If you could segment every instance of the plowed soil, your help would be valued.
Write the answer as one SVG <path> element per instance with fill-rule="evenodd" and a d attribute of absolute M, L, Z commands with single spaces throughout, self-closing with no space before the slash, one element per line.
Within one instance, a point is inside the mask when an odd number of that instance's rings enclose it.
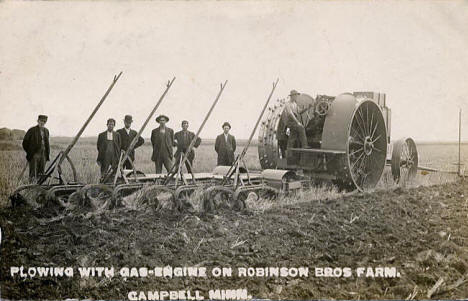
<path fill-rule="evenodd" d="M 337 198 L 302 202 L 285 206 L 279 205 L 265 211 L 249 210 L 241 212 L 221 211 L 214 214 L 192 213 L 176 213 L 165 209 L 157 213 L 147 210 L 124 208 L 95 212 L 85 210 L 74 212 L 34 209 L 30 207 L 4 208 L 0 210 L 0 223 L 2 230 L 0 273 L 1 297 L 8 299 L 63 299 L 67 298 L 94 299 L 127 299 L 128 291 L 183 290 L 200 290 L 204 292 L 217 288 L 246 288 L 254 298 L 289 299 L 406 299 L 459 299 L 468 296 L 468 181 L 454 183 L 437 186 L 348 194 Z M 310 267 L 308 278 L 277 277 L 187 277 L 168 279 L 155 277 L 139 278 L 79 278 L 76 268 L 81 266 L 128 267 L 156 267 L 168 265 L 178 267 L 182 266 L 227 267 Z M 76 276 L 70 278 L 23 278 L 10 276 L 10 266 L 53 266 L 74 267 Z M 402 276 L 395 278 L 358 277 L 354 272 L 357 267 L 383 267 L 397 267 Z M 315 277 L 315 267 L 350 267 L 353 271 L 352 277 Z"/>

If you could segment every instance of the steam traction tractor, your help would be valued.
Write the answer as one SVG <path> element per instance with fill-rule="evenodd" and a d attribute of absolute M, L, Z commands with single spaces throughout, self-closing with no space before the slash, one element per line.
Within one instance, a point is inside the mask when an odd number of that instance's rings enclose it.
<path fill-rule="evenodd" d="M 266 170 L 271 174 L 264 179 L 272 184 L 298 188 L 306 182 L 325 181 L 334 183 L 340 188 L 346 190 L 364 190 L 374 188 L 379 181 L 386 165 L 390 165 L 393 177 L 396 182 L 405 182 L 415 177 L 418 166 L 418 153 L 413 139 L 407 137 L 390 144 L 391 110 L 387 107 L 385 94 L 373 92 L 356 92 L 342 94 L 335 97 L 322 95 L 318 95 L 315 99 L 306 94 L 300 94 L 297 99 L 298 109 L 298 119 L 305 127 L 309 148 L 299 148 L 288 140 L 291 134 L 285 123 L 285 99 L 278 100 L 264 116 L 259 133 L 258 153 L 262 169 Z M 303 181 L 298 182 L 298 175 Z"/>

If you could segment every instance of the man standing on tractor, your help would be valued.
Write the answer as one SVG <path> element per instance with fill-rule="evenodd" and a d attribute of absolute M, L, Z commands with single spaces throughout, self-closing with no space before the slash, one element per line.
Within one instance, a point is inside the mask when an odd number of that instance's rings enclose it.
<path fill-rule="evenodd" d="M 170 120 L 166 115 L 161 115 L 156 118 L 156 120 L 160 125 L 159 127 L 152 130 L 151 136 L 151 140 L 153 147 L 152 159 L 155 163 L 155 169 L 157 174 L 161 174 L 163 164 L 167 172 L 171 171 L 172 165 L 173 154 L 174 136 L 174 131 L 170 128 L 166 127 L 166 123 Z"/>
<path fill-rule="evenodd" d="M 194 133 L 188 130 L 189 124 L 187 120 L 183 120 L 181 125 L 183 129 L 175 134 L 175 138 L 177 149 L 175 155 L 176 160 L 175 165 L 176 163 L 178 167 L 179 162 L 183 156 L 186 152 L 190 144 L 195 137 Z M 193 147 L 187 157 L 187 161 L 185 163 L 188 172 L 191 173 L 192 171 L 191 167 L 193 167 L 193 162 L 195 155 Z M 193 146 L 196 148 L 201 144 L 201 139 L 198 137 Z"/>
<path fill-rule="evenodd" d="M 217 163 L 218 166 L 222 165 L 223 166 L 231 166 L 234 162 L 234 153 L 236 149 L 236 141 L 234 136 L 229 134 L 231 126 L 228 122 L 224 122 L 222 126 L 223 130 L 223 133 L 217 136 L 215 144 L 215 150 L 218 154 Z"/>
<path fill-rule="evenodd" d="M 296 142 L 299 138 L 300 144 L 300 148 L 308 148 L 307 139 L 304 126 L 300 122 L 298 119 L 299 112 L 297 102 L 297 96 L 301 94 L 295 90 L 291 90 L 290 95 L 290 101 L 286 102 L 283 116 L 286 121 L 286 126 L 290 129 L 290 133 L 287 145 L 287 148 L 292 148 L 296 147 Z"/>
<path fill-rule="evenodd" d="M 107 130 L 99 134 L 97 143 L 97 147 L 98 153 L 97 162 L 100 167 L 101 175 L 101 181 L 107 173 L 110 166 L 115 173 L 117 169 L 121 151 L 121 138 L 118 132 L 114 131 L 115 123 L 115 119 L 111 118 L 107 120 Z"/>
<path fill-rule="evenodd" d="M 50 148 L 49 145 L 49 132 L 47 128 L 45 128 L 45 124 L 47 121 L 48 117 L 44 115 L 39 115 L 37 121 L 38 125 L 33 127 L 28 130 L 23 139 L 22 146 L 26 153 L 26 158 L 28 162 L 29 166 L 29 179 L 30 183 L 34 182 L 38 176 L 43 174 L 46 162 L 49 161 Z"/>
<path fill-rule="evenodd" d="M 137 135 L 136 131 L 131 129 L 132 117 L 131 115 L 125 115 L 124 119 L 124 123 L 125 127 L 117 131 L 121 138 L 121 150 L 126 152 L 128 148 L 133 140 Z M 133 169 L 133 166 L 135 158 L 135 151 L 133 150 L 144 144 L 144 140 L 140 135 L 137 142 L 132 150 L 129 154 L 129 158 L 123 164 L 124 169 Z"/>

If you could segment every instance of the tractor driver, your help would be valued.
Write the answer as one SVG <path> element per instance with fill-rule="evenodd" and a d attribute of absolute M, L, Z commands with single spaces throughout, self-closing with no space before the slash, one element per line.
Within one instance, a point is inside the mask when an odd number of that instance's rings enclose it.
<path fill-rule="evenodd" d="M 298 110 L 297 100 L 297 96 L 301 94 L 295 90 L 291 90 L 289 95 L 290 99 L 285 105 L 285 111 L 284 109 L 286 127 L 290 128 L 290 133 L 287 145 L 287 148 L 292 148 L 296 146 L 297 139 L 299 139 L 301 148 L 308 148 L 307 139 L 304 126 L 300 123 L 297 117 L 299 113 Z"/>

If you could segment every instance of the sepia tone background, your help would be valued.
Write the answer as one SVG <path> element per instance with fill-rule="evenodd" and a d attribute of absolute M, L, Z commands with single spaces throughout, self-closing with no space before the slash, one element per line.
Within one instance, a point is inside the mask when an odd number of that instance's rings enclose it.
<path fill-rule="evenodd" d="M 47 126 L 53 136 L 74 136 L 108 86 L 114 74 L 123 71 L 122 77 L 97 115 L 85 131 L 83 136 L 94 136 L 105 129 L 106 118 L 113 117 L 118 121 L 117 127 L 121 127 L 124 114 L 132 114 L 135 120 L 133 127 L 138 129 L 162 92 L 168 79 L 177 76 L 176 81 L 158 112 L 171 116 L 169 126 L 178 130 L 182 119 L 190 120 L 192 131 L 197 129 L 223 81 L 230 80 L 201 137 L 214 138 L 221 130 L 220 125 L 227 119 L 233 126 L 232 133 L 239 138 L 247 138 L 275 79 L 280 79 L 274 98 L 283 98 L 292 88 L 311 95 L 322 94 L 335 95 L 339 93 L 365 90 L 385 92 L 392 112 L 392 139 L 410 135 L 417 141 L 455 141 L 458 137 L 458 108 L 465 109 L 463 124 L 468 124 L 468 55 L 467 1 L 370 2 L 366 1 L 298 2 L 262 1 L 222 2 L 105 2 L 70 1 L 66 2 L 0 2 L 0 101 L 2 108 L 0 115 L 0 126 L 25 130 L 34 124 L 38 114 L 44 113 L 50 116 Z M 147 138 L 156 124 L 154 119 L 142 135 Z M 468 140 L 468 131 L 464 131 L 463 140 Z"/>

